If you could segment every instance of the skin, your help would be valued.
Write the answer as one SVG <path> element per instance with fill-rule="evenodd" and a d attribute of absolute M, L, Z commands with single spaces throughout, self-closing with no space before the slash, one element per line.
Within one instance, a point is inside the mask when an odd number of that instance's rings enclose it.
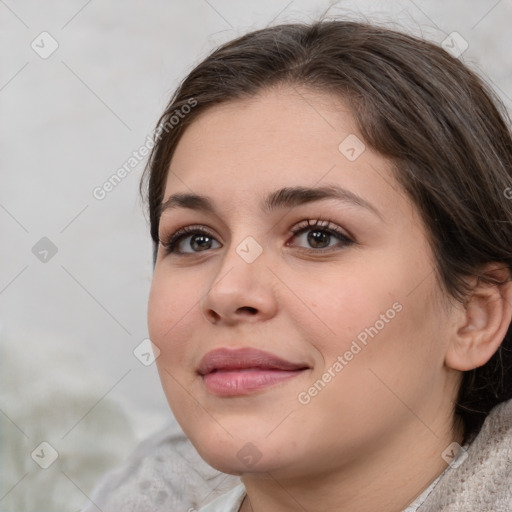
<path fill-rule="evenodd" d="M 495 289 L 482 289 L 467 309 L 451 302 L 436 278 L 433 255 L 419 214 L 395 180 L 389 162 L 368 147 L 355 161 L 349 161 L 337 147 L 350 133 L 361 137 L 348 107 L 338 98 L 302 89 L 281 86 L 246 99 L 215 106 L 202 113 L 185 132 L 172 158 L 163 201 L 178 192 L 208 195 L 215 204 L 216 215 L 179 207 L 162 212 L 159 236 L 164 241 L 182 226 L 201 225 L 212 231 L 211 248 L 200 251 L 190 245 L 193 235 L 183 239 L 179 248 L 188 254 L 167 253 L 160 245 L 149 301 L 149 336 L 161 351 L 157 363 L 163 387 L 176 419 L 204 460 L 221 471 L 242 476 L 247 492 L 241 511 L 401 511 L 448 466 L 440 455 L 453 441 L 462 442 L 463 432 L 453 426 L 453 407 L 463 370 L 482 364 L 494 353 L 505 334 L 511 316 L 510 305 Z M 298 376 L 244 397 L 219 397 L 208 392 L 196 370 L 202 357 L 213 348 L 249 346 L 263 349 L 288 360 L 307 363 L 310 369 Z M 258 206 L 262 198 L 276 189 L 300 185 L 307 187 L 336 184 L 362 197 L 380 213 L 331 198 L 265 213 Z M 298 394 L 308 390 L 349 348 L 358 335 L 398 303 L 402 309 L 305 405 L 299 402 Z M 328 250 L 309 245 L 307 236 L 318 227 L 295 236 L 289 231 L 303 220 L 329 220 L 356 242 L 342 245 L 335 236 L 327 237 Z M 235 249 L 249 235 L 264 249 L 254 262 L 248 264 Z M 245 446 L 262 457 L 250 467 L 237 453 Z"/>

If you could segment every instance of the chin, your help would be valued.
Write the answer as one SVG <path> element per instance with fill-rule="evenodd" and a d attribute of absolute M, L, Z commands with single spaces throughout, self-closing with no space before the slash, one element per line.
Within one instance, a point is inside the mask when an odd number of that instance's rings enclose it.
<path fill-rule="evenodd" d="M 272 445 L 262 436 L 253 436 L 249 434 L 242 439 L 230 436 L 223 430 L 222 439 L 216 439 L 216 436 L 203 432 L 197 436 L 186 434 L 202 458 L 211 466 L 221 472 L 238 476 L 249 473 L 264 473 L 275 470 L 279 464 L 275 455 L 280 451 L 278 447 Z M 247 440 L 252 437 L 260 439 L 252 442 Z"/>

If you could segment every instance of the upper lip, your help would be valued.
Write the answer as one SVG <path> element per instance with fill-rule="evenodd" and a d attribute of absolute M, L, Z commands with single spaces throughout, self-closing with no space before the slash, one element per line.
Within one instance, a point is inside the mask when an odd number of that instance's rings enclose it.
<path fill-rule="evenodd" d="M 205 375 L 217 370 L 231 370 L 251 368 L 285 370 L 295 370 L 308 368 L 308 365 L 301 363 L 296 363 L 285 360 L 271 353 L 257 349 L 249 348 L 237 348 L 235 349 L 221 348 L 208 352 L 202 359 L 197 370 L 200 375 Z"/>

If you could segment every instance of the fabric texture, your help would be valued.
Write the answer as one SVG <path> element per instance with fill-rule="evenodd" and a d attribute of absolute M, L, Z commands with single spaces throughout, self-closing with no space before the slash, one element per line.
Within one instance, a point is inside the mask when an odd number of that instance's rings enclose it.
<path fill-rule="evenodd" d="M 240 483 L 240 478 L 222 473 L 209 466 L 198 454 L 177 423 L 173 421 L 140 444 L 123 465 L 108 472 L 100 481 L 92 493 L 88 504 L 82 510 L 82 512 L 126 512 L 195 512 L 209 502 L 222 495 Z"/>
<path fill-rule="evenodd" d="M 245 489 L 239 478 L 219 472 L 204 462 L 175 422 L 141 444 L 123 467 L 112 471 L 105 476 L 91 497 L 93 502 L 82 512 L 97 512 L 97 507 L 104 512 L 133 512 L 137 511 L 166 512 L 176 511 L 191 512 L 237 512 L 245 495 Z M 449 464 L 445 471 L 402 512 L 512 512 L 512 400 L 494 407 L 478 435 L 453 458 L 446 459 Z"/>
<path fill-rule="evenodd" d="M 463 512 L 468 511 L 491 512 L 512 512 L 512 399 L 495 407 L 488 416 L 480 432 L 469 446 L 465 455 L 460 457 L 449 466 L 433 491 L 418 510 L 418 512 Z"/>
<path fill-rule="evenodd" d="M 217 498 L 212 502 L 201 508 L 199 512 L 238 512 L 241 505 L 246 495 L 246 491 L 243 483 L 241 483 L 225 494 Z"/>

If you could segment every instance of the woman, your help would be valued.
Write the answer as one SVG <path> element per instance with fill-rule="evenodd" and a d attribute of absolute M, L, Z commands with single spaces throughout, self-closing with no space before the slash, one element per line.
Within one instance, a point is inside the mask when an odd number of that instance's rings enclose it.
<path fill-rule="evenodd" d="M 478 77 L 442 49 L 430 43 L 383 28 L 356 22 L 324 21 L 309 25 L 289 24 L 252 32 L 215 50 L 185 78 L 160 120 L 146 178 L 155 266 L 148 313 L 150 338 L 160 351 L 157 363 L 163 387 L 176 419 L 203 459 L 217 470 L 241 477 L 243 483 L 202 510 L 207 511 L 315 511 L 510 510 L 511 405 L 512 391 L 512 287 L 510 281 L 512 234 L 512 139 L 498 101 Z"/>

